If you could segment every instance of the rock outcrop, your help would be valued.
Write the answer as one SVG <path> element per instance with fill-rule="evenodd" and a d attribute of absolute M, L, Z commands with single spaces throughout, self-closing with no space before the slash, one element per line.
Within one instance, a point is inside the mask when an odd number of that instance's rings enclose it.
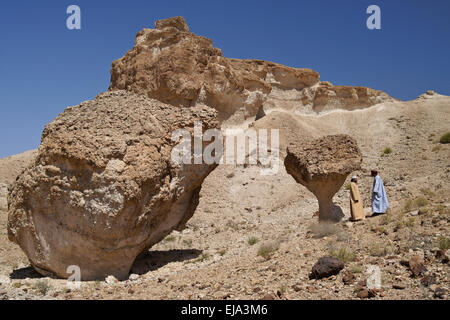
<path fill-rule="evenodd" d="M 367 107 L 380 102 L 394 100 L 386 94 L 366 87 L 333 87 L 329 82 L 320 82 L 320 74 L 310 69 L 301 69 L 284 66 L 276 63 L 259 60 L 244 60 L 225 58 L 220 49 L 214 48 L 211 40 L 191 33 L 182 16 L 156 21 L 154 29 L 144 29 L 137 34 L 134 47 L 121 58 L 113 62 L 111 70 L 111 80 L 109 90 L 126 90 L 145 94 L 152 98 L 180 107 L 188 107 L 203 104 L 218 110 L 220 120 L 224 123 L 237 124 L 248 118 L 259 118 L 273 109 L 281 109 L 297 112 L 314 112 L 336 108 L 353 109 Z"/>
<path fill-rule="evenodd" d="M 288 173 L 292 175 L 297 182 L 303 185 L 317 197 L 319 204 L 319 220 L 338 221 L 343 215 L 341 209 L 333 204 L 332 199 L 336 193 L 342 186 L 348 174 L 360 168 L 362 160 L 362 154 L 355 140 L 347 135 L 340 134 L 327 136 L 315 140 L 311 140 L 292 142 L 287 148 L 287 155 L 284 162 Z"/>
<path fill-rule="evenodd" d="M 180 109 L 140 95 L 124 91 L 102 93 L 95 99 L 67 109 L 44 128 L 36 161 L 22 173 L 12 187 L 8 197 L 9 204 L 8 233 L 9 239 L 20 245 L 34 267 L 42 274 L 50 273 L 62 277 L 71 276 L 66 273 L 68 265 L 80 266 L 82 280 L 104 279 L 108 274 L 125 280 L 136 256 L 162 239 L 174 229 L 181 230 L 192 215 L 198 203 L 201 185 L 206 176 L 215 168 L 216 164 L 177 164 L 171 161 L 171 151 L 176 143 L 170 139 L 175 129 L 187 129 L 191 132 L 196 121 L 202 121 L 203 130 L 218 127 L 215 110 L 207 107 L 196 107 Z"/>
<path fill-rule="evenodd" d="M 354 110 L 366 108 L 384 102 L 391 102 L 396 100 L 385 93 L 381 91 L 365 87 L 341 86 L 334 86 L 329 82 L 323 81 L 317 87 L 307 89 L 303 92 L 303 101 L 304 105 L 310 107 L 312 111 L 318 112 L 336 109 Z"/>

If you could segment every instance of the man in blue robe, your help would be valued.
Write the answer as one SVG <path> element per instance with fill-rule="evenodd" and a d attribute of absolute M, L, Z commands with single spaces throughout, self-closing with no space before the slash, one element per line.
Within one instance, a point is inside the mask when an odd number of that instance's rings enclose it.
<path fill-rule="evenodd" d="M 384 185 L 382 180 L 378 174 L 377 170 L 371 170 L 371 176 L 374 177 L 373 189 L 372 198 L 372 210 L 373 214 L 382 214 L 386 212 L 386 211 L 389 207 L 389 205 Z"/>

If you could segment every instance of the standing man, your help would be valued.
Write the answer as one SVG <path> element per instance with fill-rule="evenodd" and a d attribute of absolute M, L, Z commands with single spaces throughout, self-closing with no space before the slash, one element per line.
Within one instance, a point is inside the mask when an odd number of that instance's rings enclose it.
<path fill-rule="evenodd" d="M 359 187 L 358 189 L 357 180 L 358 182 L 357 176 L 353 176 L 351 179 L 350 198 L 350 206 L 351 220 L 355 221 L 364 220 L 365 220 L 365 216 L 363 206 L 362 200 L 360 194 Z"/>
<path fill-rule="evenodd" d="M 382 180 L 378 174 L 377 170 L 371 170 L 371 176 L 374 177 L 373 189 L 372 198 L 372 211 L 374 215 L 381 214 L 385 213 L 389 206 L 387 197 L 384 185 Z"/>

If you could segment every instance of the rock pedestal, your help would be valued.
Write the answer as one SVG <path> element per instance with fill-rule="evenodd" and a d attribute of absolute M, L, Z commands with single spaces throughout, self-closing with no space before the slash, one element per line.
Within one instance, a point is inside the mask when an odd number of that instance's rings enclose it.
<path fill-rule="evenodd" d="M 355 140 L 347 135 L 330 135 L 314 140 L 300 141 L 291 143 L 287 148 L 287 155 L 285 159 L 285 164 L 287 172 L 292 175 L 297 182 L 303 185 L 317 197 L 319 204 L 319 220 L 338 221 L 343 215 L 341 209 L 332 202 L 332 198 L 342 186 L 347 176 L 352 172 L 359 169 L 362 161 L 362 156 Z"/>

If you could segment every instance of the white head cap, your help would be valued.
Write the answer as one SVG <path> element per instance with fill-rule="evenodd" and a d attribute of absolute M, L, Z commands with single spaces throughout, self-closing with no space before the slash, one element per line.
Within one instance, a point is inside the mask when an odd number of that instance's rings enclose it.
<path fill-rule="evenodd" d="M 351 179 L 354 180 L 352 179 L 357 179 L 359 177 L 356 176 L 352 176 Z"/>

